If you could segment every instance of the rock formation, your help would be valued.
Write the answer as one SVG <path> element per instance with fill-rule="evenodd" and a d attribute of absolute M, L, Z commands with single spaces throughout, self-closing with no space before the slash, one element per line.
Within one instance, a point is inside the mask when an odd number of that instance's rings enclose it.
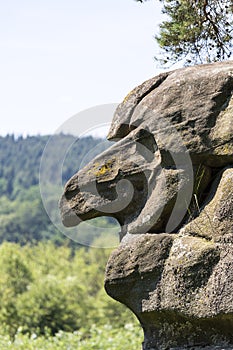
<path fill-rule="evenodd" d="M 70 179 L 66 185 L 60 204 L 63 223 L 67 226 L 73 226 L 81 221 L 104 215 L 115 217 L 121 225 L 120 244 L 110 257 L 106 270 L 105 287 L 108 294 L 130 308 L 138 318 L 144 330 L 145 338 L 143 344 L 143 350 L 186 348 L 200 349 L 204 346 L 226 346 L 233 350 L 233 130 L 233 61 L 190 67 L 164 73 L 144 83 L 130 93 L 116 111 L 109 134 L 109 139 L 116 140 L 115 144 L 95 159 Z"/>

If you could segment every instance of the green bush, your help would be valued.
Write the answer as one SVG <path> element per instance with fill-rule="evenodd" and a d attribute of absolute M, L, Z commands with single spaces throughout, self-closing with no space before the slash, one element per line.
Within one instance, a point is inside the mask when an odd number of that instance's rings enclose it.
<path fill-rule="evenodd" d="M 104 271 L 110 251 L 102 249 L 88 249 L 81 248 L 74 250 L 67 247 L 56 247 L 53 243 L 49 242 L 31 246 L 22 246 L 11 243 L 5 243 L 0 246 L 0 295 L 1 299 L 0 310 L 0 322 L 5 332 L 13 339 L 19 329 L 21 333 L 30 335 L 35 334 L 39 336 L 47 334 L 53 335 L 60 331 L 69 332 L 82 332 L 82 336 L 89 337 L 96 331 L 95 340 L 98 335 L 98 328 L 93 328 L 93 323 L 103 328 L 107 324 L 112 325 L 116 328 L 124 328 L 127 323 L 137 324 L 135 318 L 127 308 L 108 297 L 103 287 L 104 283 Z"/>
<path fill-rule="evenodd" d="M 13 342 L 7 335 L 0 335 L 0 348 L 6 350 L 10 349 L 15 350 L 65 350 L 119 350 L 131 350 L 140 349 L 142 341 L 142 331 L 139 326 L 136 326 L 132 324 L 127 324 L 122 328 L 114 328 L 109 325 L 106 325 L 101 327 L 91 326 L 89 337 L 86 337 L 81 331 L 70 333 L 60 331 L 54 336 L 47 335 L 38 337 L 34 332 L 30 337 L 19 332 L 18 331 Z"/>

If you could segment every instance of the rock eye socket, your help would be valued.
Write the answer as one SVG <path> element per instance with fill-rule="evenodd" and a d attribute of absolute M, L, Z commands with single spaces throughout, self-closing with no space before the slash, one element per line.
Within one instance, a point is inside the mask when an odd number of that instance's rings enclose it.
<path fill-rule="evenodd" d="M 135 141 L 136 141 L 137 148 L 141 154 L 142 152 L 144 156 L 147 161 L 152 161 L 154 157 L 154 153 L 158 150 L 158 147 L 155 139 L 153 134 L 148 131 L 149 130 L 143 129 L 139 129 L 137 133 L 134 136 Z"/>

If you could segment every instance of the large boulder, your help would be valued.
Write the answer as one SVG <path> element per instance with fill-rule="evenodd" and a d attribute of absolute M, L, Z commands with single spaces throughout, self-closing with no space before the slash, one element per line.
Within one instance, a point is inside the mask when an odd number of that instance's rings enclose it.
<path fill-rule="evenodd" d="M 70 179 L 66 185 L 60 204 L 63 223 L 67 226 L 77 225 L 81 221 L 104 215 L 115 217 L 121 225 L 120 246 L 111 254 L 106 270 L 105 287 L 108 294 L 130 308 L 138 318 L 144 330 L 145 338 L 143 345 L 143 350 L 168 349 L 192 347 L 197 350 L 203 346 L 226 346 L 233 350 L 233 277 L 232 272 L 233 263 L 233 61 L 185 68 L 164 73 L 144 83 L 129 94 L 116 111 L 109 134 L 109 139 L 117 141 L 114 145 L 95 159 Z"/>

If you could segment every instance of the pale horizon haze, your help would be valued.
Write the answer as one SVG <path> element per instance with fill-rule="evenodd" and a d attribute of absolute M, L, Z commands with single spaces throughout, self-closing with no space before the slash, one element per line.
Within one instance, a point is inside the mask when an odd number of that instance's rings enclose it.
<path fill-rule="evenodd" d="M 152 0 L 144 4 L 137 3 L 133 0 L 44 0 L 37 1 L 27 0 L 18 1 L 10 0 L 1 3 L 0 24 L 0 47 L 1 53 L 0 78 L 0 87 L 1 101 L 0 106 L 1 120 L 0 135 L 13 134 L 17 136 L 24 135 L 53 134 L 56 129 L 69 118 L 75 114 L 92 107 L 104 104 L 119 103 L 130 90 L 147 79 L 159 73 L 154 57 L 159 52 L 154 36 L 158 31 L 158 26 L 162 19 L 160 1 Z"/>

